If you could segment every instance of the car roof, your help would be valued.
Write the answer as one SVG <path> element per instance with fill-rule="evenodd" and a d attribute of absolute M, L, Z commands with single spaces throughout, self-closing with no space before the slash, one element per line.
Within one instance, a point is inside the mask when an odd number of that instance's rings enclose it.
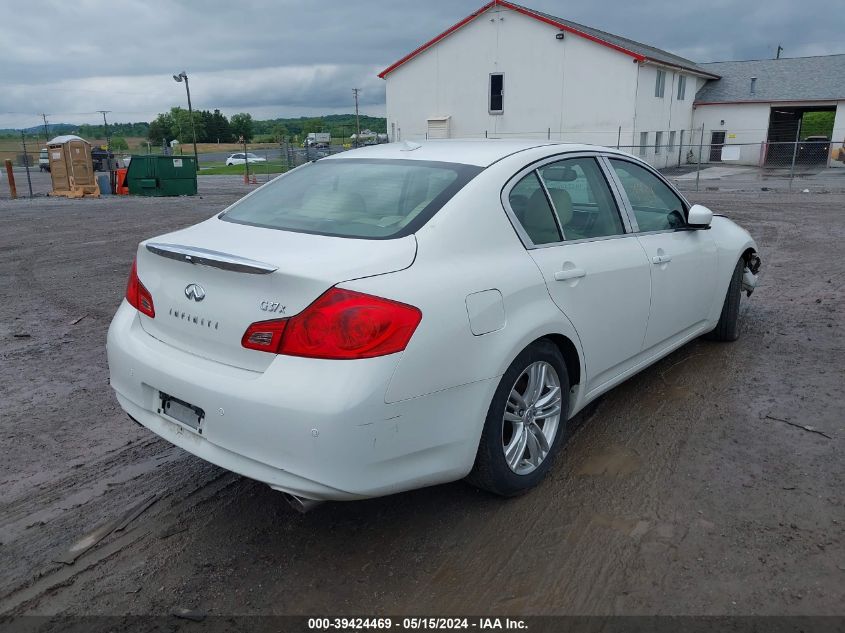
<path fill-rule="evenodd" d="M 531 139 L 494 139 L 483 139 L 413 140 L 374 145 L 344 152 L 320 160 L 329 160 L 363 158 L 374 159 L 399 159 L 459 163 L 486 167 L 512 154 L 535 148 L 548 147 L 551 153 L 560 152 L 593 151 L 611 152 L 621 154 L 626 153 L 600 146 Z"/>

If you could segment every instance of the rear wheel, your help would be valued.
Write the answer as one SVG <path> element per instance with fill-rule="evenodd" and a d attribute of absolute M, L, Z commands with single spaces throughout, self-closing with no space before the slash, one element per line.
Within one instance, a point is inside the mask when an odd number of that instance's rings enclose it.
<path fill-rule="evenodd" d="M 735 266 L 716 328 L 707 335 L 707 339 L 728 342 L 736 341 L 739 337 L 739 310 L 742 288 L 742 277 L 745 265 L 744 259 L 740 258 Z"/>
<path fill-rule="evenodd" d="M 502 377 L 489 408 L 473 469 L 467 479 L 471 484 L 499 495 L 510 496 L 522 493 L 537 485 L 549 470 L 564 438 L 568 404 L 569 382 L 564 362 L 557 347 L 547 341 L 540 341 L 526 348 L 514 361 Z"/>

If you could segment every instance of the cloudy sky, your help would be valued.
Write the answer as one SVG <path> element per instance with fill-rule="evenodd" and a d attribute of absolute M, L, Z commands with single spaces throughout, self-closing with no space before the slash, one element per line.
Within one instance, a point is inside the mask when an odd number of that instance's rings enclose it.
<path fill-rule="evenodd" d="M 226 115 L 247 110 L 259 119 L 352 111 L 351 87 L 361 87 L 362 111 L 382 116 L 384 109 L 384 83 L 375 76 L 383 68 L 482 5 L 484 0 L 153 0 L 136 1 L 68 0 L 0 0 L 0 128 L 37 125 L 44 111 L 51 122 L 84 123 L 102 120 L 96 110 L 111 110 L 110 121 L 150 120 L 159 112 L 184 103 L 184 90 L 170 76 L 184 69 L 190 76 L 194 108 L 220 108 Z M 840 0 L 593 0 L 585 3 L 560 0 L 522 0 L 524 5 L 660 47 L 699 62 L 772 57 L 779 42 L 789 57 L 845 52 L 845 11 Z"/>

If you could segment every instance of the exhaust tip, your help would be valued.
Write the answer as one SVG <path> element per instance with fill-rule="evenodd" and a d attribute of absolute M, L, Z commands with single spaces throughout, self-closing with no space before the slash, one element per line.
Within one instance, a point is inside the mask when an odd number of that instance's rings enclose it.
<path fill-rule="evenodd" d="M 294 510 L 303 515 L 309 512 L 324 503 L 323 501 L 304 498 L 287 493 L 282 493 L 285 499 Z"/>

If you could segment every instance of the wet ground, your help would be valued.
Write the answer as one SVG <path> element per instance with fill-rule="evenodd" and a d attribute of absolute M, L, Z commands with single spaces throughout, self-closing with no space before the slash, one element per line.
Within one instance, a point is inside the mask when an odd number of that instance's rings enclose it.
<path fill-rule="evenodd" d="M 843 522 L 845 423 L 845 195 L 705 192 L 688 196 L 740 221 L 759 242 L 765 268 L 756 294 L 742 303 L 742 336 L 736 344 L 692 342 L 608 394 L 584 415 L 549 477 L 531 494 L 506 501 L 457 483 L 369 501 L 327 504 L 305 516 L 296 515 L 277 492 L 193 458 L 132 423 L 119 409 L 109 388 L 104 346 L 108 322 L 122 297 L 131 257 L 139 240 L 210 217 L 245 190 L 236 178 L 202 179 L 198 198 L 0 201 L 0 543 L 0 614 L 168 614 L 181 607 L 216 614 L 328 614 L 842 614 L 845 597 Z"/>

